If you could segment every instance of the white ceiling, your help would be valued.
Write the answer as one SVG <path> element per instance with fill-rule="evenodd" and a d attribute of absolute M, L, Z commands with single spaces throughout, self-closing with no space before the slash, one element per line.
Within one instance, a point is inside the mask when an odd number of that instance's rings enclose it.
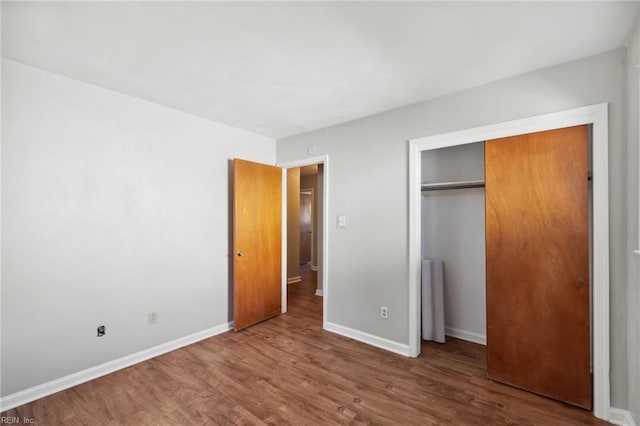
<path fill-rule="evenodd" d="M 267 136 L 280 138 L 340 123 L 544 67 L 600 53 L 623 45 L 638 15 L 638 2 L 532 2 L 528 3 L 448 2 L 332 2 L 256 3 L 180 2 L 146 2 L 96 2 L 2 3 L 2 56 Z"/>

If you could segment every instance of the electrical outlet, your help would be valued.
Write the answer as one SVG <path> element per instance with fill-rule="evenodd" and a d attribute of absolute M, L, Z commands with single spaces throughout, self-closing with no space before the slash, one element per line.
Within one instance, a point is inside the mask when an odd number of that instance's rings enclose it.
<path fill-rule="evenodd" d="M 101 337 L 105 335 L 106 333 L 106 327 L 103 325 L 99 325 L 97 328 L 97 337 Z"/>
<path fill-rule="evenodd" d="M 150 312 L 148 315 L 148 323 L 149 325 L 156 324 L 157 322 L 157 312 Z"/>
<path fill-rule="evenodd" d="M 383 319 L 388 319 L 389 317 L 389 311 L 388 307 L 384 306 L 381 306 L 380 311 L 380 317 Z"/>

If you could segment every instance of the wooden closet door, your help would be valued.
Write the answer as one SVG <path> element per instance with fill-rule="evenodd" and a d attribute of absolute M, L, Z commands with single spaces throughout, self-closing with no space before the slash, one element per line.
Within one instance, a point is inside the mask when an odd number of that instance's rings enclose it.
<path fill-rule="evenodd" d="M 486 220 L 487 347 L 488 378 L 588 409 L 592 407 L 592 384 L 590 363 L 589 252 L 587 126 L 579 126 L 487 141 L 485 145 Z"/>

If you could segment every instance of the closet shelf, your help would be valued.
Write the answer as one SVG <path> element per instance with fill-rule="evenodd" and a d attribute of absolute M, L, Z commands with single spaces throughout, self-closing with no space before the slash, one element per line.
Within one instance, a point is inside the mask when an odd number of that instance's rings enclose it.
<path fill-rule="evenodd" d="M 469 181 L 446 182 L 432 183 L 423 183 L 421 186 L 421 191 L 451 190 L 453 189 L 476 188 L 484 187 L 486 183 L 482 180 L 473 180 Z"/>

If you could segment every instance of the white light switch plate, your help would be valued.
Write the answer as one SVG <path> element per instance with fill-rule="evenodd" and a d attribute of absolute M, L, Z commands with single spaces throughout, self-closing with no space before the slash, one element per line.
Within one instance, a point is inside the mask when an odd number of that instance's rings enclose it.
<path fill-rule="evenodd" d="M 346 229 L 347 227 L 347 219 L 345 214 L 337 214 L 336 218 L 337 228 L 340 229 Z"/>

